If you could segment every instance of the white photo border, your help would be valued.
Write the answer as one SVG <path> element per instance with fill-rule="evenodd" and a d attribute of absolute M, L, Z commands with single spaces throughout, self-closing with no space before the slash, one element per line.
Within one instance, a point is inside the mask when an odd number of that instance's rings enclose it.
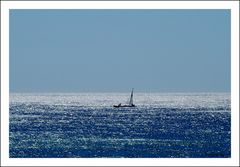
<path fill-rule="evenodd" d="M 196 166 L 239 166 L 239 2 L 237 1 L 148 1 L 71 1 L 2 1 L 1 4 L 1 61 L 1 162 L 3 166 Z M 231 158 L 9 158 L 9 11 L 12 9 L 230 9 L 231 11 Z"/>

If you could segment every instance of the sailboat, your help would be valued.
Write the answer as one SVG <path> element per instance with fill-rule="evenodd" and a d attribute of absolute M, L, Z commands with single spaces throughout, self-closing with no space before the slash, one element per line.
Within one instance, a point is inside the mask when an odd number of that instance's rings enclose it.
<path fill-rule="evenodd" d="M 135 107 L 135 105 L 133 103 L 133 90 L 134 90 L 132 87 L 131 96 L 130 94 L 130 99 L 127 103 L 127 104 L 123 105 L 120 103 L 117 105 L 112 106 L 116 108 L 127 107 Z"/>

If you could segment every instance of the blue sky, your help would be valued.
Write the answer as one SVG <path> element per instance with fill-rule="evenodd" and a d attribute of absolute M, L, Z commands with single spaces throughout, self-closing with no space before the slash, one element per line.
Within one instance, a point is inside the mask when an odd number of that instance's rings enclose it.
<path fill-rule="evenodd" d="M 221 10 L 216 10 L 10 10 L 10 92 L 113 92 L 130 91 L 133 86 L 137 92 L 230 92 L 230 57 L 230 10 Z"/>

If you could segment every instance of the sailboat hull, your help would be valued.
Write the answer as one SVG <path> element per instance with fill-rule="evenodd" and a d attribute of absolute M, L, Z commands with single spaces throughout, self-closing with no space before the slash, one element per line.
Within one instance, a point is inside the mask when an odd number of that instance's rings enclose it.
<path fill-rule="evenodd" d="M 134 105 L 124 105 L 118 106 L 120 105 L 114 105 L 113 107 L 117 108 L 130 107 L 137 107 Z"/>

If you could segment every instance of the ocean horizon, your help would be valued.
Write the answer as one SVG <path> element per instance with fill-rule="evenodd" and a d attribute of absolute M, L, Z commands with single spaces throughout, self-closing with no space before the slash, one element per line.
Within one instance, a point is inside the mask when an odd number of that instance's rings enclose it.
<path fill-rule="evenodd" d="M 219 92 L 218 93 L 206 92 L 184 93 L 180 92 L 176 93 L 161 93 L 157 92 L 153 93 L 144 93 L 142 92 L 134 93 L 133 102 L 137 107 L 118 108 L 114 108 L 113 105 L 121 104 L 128 104 L 130 93 L 122 93 L 106 92 L 104 93 L 84 92 L 82 93 L 10 93 L 9 118 L 9 146 L 10 144 L 9 154 L 11 158 L 227 158 L 231 157 L 231 94 Z"/>

